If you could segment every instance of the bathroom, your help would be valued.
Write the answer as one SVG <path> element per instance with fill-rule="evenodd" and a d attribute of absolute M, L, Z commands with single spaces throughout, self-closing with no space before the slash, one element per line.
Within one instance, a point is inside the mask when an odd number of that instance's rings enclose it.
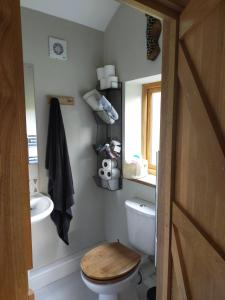
<path fill-rule="evenodd" d="M 128 178 L 124 173 L 121 186 L 112 191 L 99 187 L 93 177 L 98 171 L 97 156 L 93 148 L 99 131 L 92 109 L 87 104 L 83 97 L 88 92 L 96 88 L 98 81 L 96 70 L 104 65 L 115 65 L 117 75 L 121 84 L 121 107 L 119 111 L 120 137 L 122 145 L 122 153 L 120 153 L 120 169 L 122 170 L 130 159 L 139 159 L 141 153 L 142 117 L 142 86 L 161 81 L 161 66 L 162 56 L 161 51 L 154 60 L 148 60 L 147 55 L 146 38 L 147 18 L 144 13 L 113 0 L 95 2 L 102 6 L 104 17 L 96 11 L 92 5 L 82 5 L 82 1 L 68 1 L 61 5 L 50 0 L 31 3 L 26 0 L 21 0 L 21 16 L 27 116 L 36 121 L 36 134 L 28 131 L 35 126 L 27 124 L 27 134 L 36 138 L 32 141 L 37 145 L 37 150 L 30 160 L 29 167 L 30 194 L 41 193 L 48 195 L 48 173 L 45 166 L 46 160 L 46 148 L 48 133 L 50 98 L 70 96 L 64 101 L 74 102 L 60 105 L 65 130 L 74 188 L 74 204 L 72 208 L 73 217 L 69 229 L 69 246 L 59 238 L 55 225 L 49 216 L 38 222 L 32 223 L 32 236 L 33 268 L 29 273 L 29 284 L 37 300 L 81 300 L 98 299 L 98 295 L 86 287 L 80 276 L 80 260 L 91 249 L 107 242 L 119 242 L 135 250 L 129 241 L 125 200 L 139 198 L 155 205 L 156 199 L 156 173 L 139 178 Z M 148 291 L 156 285 L 154 252 L 150 259 L 145 255 L 134 285 L 137 293 L 132 293 L 130 289 L 125 290 L 120 294 L 121 299 L 155 299 L 147 297 Z M 66 53 L 61 59 L 51 56 L 51 38 L 62 42 Z M 27 98 L 33 98 L 33 108 L 28 107 Z M 162 33 L 159 38 L 159 47 L 162 48 Z M 35 150 L 31 142 L 29 151 Z M 81 11 L 72 13 L 76 8 Z M 130 147 L 133 139 L 134 145 Z M 33 113 L 29 114 L 29 108 Z M 86 11 L 81 10 L 85 7 Z"/>

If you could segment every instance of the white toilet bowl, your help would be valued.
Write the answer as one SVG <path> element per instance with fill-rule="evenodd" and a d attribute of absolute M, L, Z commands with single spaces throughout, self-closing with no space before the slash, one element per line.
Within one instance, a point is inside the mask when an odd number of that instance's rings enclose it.
<path fill-rule="evenodd" d="M 83 281 L 88 288 L 99 295 L 99 300 L 118 300 L 119 293 L 128 288 L 132 289 L 132 282 L 135 289 L 136 288 L 134 279 L 138 273 L 139 267 L 141 260 L 140 255 L 122 244 L 118 242 L 113 243 L 105 243 L 93 249 L 84 255 L 81 261 L 81 276 Z"/>
<path fill-rule="evenodd" d="M 131 249 L 119 243 L 105 243 L 91 250 L 82 258 L 81 265 L 81 277 L 88 288 L 99 295 L 99 300 L 118 300 L 118 295 L 130 285 L 130 289 L 135 290 L 136 286 L 131 284 L 133 279 L 134 279 L 138 272 L 141 259 L 140 255 Z M 136 198 L 126 201 L 127 223 L 128 227 L 129 241 L 133 246 L 144 254 L 149 255 L 154 255 L 155 239 L 155 204 Z"/>
<path fill-rule="evenodd" d="M 101 300 L 118 300 L 118 296 L 120 292 L 121 292 L 127 288 L 135 282 L 134 278 L 135 279 L 138 273 L 139 267 L 138 267 L 129 275 L 121 278 L 121 279 L 114 282 L 108 283 L 99 283 L 96 281 L 91 280 L 84 275 L 82 271 L 81 272 L 81 276 L 83 280 L 83 281 L 88 288 L 97 294 L 98 294 L 98 299 Z"/>

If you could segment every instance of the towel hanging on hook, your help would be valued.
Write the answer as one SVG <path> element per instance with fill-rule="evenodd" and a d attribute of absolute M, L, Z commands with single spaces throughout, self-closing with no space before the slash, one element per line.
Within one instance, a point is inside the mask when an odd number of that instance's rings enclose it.
<path fill-rule="evenodd" d="M 66 138 L 62 116 L 58 99 L 56 98 L 52 98 L 50 104 L 49 120 L 47 144 L 46 155 L 46 159 L 45 166 L 48 171 L 49 182 L 48 183 L 48 192 L 52 199 L 54 204 L 54 209 L 52 213 L 51 212 L 51 217 L 57 228 L 58 234 L 63 241 L 68 245 L 69 243 L 68 234 L 71 220 L 73 216 L 71 207 L 73 206 L 74 202 L 73 196 L 74 194 L 73 180 Z"/>

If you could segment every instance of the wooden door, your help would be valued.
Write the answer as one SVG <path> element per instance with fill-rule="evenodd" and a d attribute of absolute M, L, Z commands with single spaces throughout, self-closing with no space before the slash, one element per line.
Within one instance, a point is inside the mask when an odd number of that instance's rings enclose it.
<path fill-rule="evenodd" d="M 225 154 L 225 1 L 215 0 L 191 0 L 180 16 L 178 55 L 178 62 L 179 94 L 177 104 L 177 120 L 175 138 L 176 138 L 174 172 L 174 188 L 172 207 L 171 250 L 172 256 L 171 285 L 171 299 L 176 300 L 190 299 L 197 300 L 225 300 Z"/>
<path fill-rule="evenodd" d="M 165 0 L 122 0 L 138 9 L 163 19 L 163 55 L 161 117 L 161 132 L 159 170 L 158 227 L 157 276 L 157 300 L 177 299 L 210 300 L 225 300 L 225 149 L 225 0 L 187 0 L 183 1 Z M 173 3 L 181 7 L 171 6 Z"/>
<path fill-rule="evenodd" d="M 32 293 L 28 294 L 28 289 L 27 270 L 32 268 L 32 255 L 31 244 L 30 221 L 29 193 L 28 188 L 28 167 L 27 145 L 25 121 L 25 105 L 23 75 L 23 68 L 20 17 L 20 7 L 19 0 L 0 0 L 0 38 L 1 42 L 0 53 L 0 155 L 0 300 L 24 300 L 33 299 Z"/>

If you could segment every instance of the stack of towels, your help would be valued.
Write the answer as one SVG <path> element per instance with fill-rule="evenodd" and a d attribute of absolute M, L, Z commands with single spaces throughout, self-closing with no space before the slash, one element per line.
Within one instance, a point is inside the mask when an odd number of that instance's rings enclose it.
<path fill-rule="evenodd" d="M 102 186 L 111 190 L 115 190 L 119 189 L 119 185 L 120 171 L 117 167 L 117 162 L 116 160 L 108 159 L 104 159 L 102 162 L 102 168 L 99 169 L 98 174 L 101 179 Z"/>
<path fill-rule="evenodd" d="M 97 69 L 97 75 L 98 79 L 100 82 L 100 90 L 102 90 L 110 88 L 118 88 L 118 78 L 116 75 L 115 66 L 113 65 L 107 65 L 103 67 Z"/>

